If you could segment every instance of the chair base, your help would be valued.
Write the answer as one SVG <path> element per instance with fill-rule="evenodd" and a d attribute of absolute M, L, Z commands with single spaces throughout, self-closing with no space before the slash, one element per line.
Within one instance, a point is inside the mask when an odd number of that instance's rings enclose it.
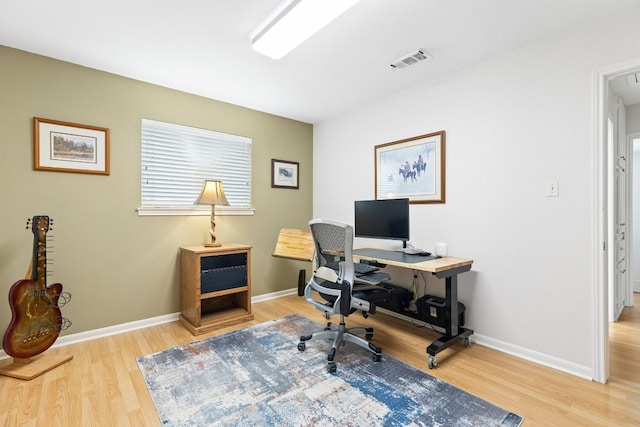
<path fill-rule="evenodd" d="M 352 328 L 346 328 L 344 316 L 341 316 L 340 322 L 337 326 L 329 321 L 323 331 L 319 331 L 305 336 L 300 336 L 300 341 L 298 344 L 298 350 L 303 352 L 306 348 L 306 342 L 313 340 L 324 339 L 333 340 L 332 346 L 327 357 L 328 363 L 327 367 L 328 371 L 332 373 L 336 371 L 337 367 L 334 360 L 337 350 L 348 341 L 353 343 L 371 352 L 373 361 L 377 362 L 381 360 L 382 353 L 382 349 L 371 344 L 369 340 L 373 338 L 373 328 L 356 327 Z M 365 335 L 364 339 L 359 335 Z"/>

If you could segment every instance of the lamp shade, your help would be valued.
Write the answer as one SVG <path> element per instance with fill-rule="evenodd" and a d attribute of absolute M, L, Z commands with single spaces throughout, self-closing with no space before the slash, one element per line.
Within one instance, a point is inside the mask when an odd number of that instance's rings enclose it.
<path fill-rule="evenodd" d="M 204 180 L 203 186 L 199 195 L 194 204 L 209 205 L 218 205 L 229 206 L 228 202 L 225 195 L 222 183 L 222 181 L 216 180 Z"/>

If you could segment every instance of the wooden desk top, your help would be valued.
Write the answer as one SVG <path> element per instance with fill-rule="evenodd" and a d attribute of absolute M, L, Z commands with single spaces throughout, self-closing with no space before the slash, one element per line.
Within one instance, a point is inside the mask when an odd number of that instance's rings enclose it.
<path fill-rule="evenodd" d="M 315 248 L 311 233 L 309 229 L 304 230 L 288 228 L 284 228 L 280 230 L 273 256 L 305 261 L 312 261 L 313 259 Z"/>
<path fill-rule="evenodd" d="M 354 254 L 354 258 L 359 259 L 376 260 L 387 265 L 410 269 L 433 273 L 437 273 L 464 266 L 470 266 L 474 260 L 447 256 L 440 258 L 410 263 L 397 261 L 375 257 L 366 256 L 359 254 Z"/>
<path fill-rule="evenodd" d="M 243 244 L 231 243 L 223 243 L 218 247 L 208 247 L 203 245 L 199 245 L 183 246 L 179 249 L 195 253 L 208 253 L 223 252 L 237 250 L 247 250 L 252 248 L 252 246 Z"/>

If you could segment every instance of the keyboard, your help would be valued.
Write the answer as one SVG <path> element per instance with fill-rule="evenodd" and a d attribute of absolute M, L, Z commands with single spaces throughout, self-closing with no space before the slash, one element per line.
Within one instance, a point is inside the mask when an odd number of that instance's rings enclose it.
<path fill-rule="evenodd" d="M 424 250 L 412 247 L 407 247 L 402 250 L 403 253 L 411 255 L 419 255 L 426 252 Z"/>
<path fill-rule="evenodd" d="M 361 263 L 354 263 L 354 273 L 358 276 L 367 274 L 378 270 L 379 268 L 373 266 L 369 264 Z M 339 269 L 339 262 L 331 262 L 327 264 L 327 267 L 331 268 L 338 272 Z"/>
<path fill-rule="evenodd" d="M 369 273 L 365 275 L 357 275 L 356 283 L 363 282 L 372 284 L 376 284 L 382 282 L 390 280 L 391 276 L 385 273 L 379 272 L 372 272 L 374 273 Z"/>
<path fill-rule="evenodd" d="M 361 263 L 354 263 L 354 270 L 356 274 L 360 275 L 364 275 L 378 270 L 379 268 L 373 266 L 369 264 Z"/>

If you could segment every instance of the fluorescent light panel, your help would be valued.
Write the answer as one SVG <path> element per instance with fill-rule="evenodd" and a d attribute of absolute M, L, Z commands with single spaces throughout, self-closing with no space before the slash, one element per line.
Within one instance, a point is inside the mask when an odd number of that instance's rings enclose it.
<path fill-rule="evenodd" d="M 280 59 L 311 36 L 335 19 L 360 0 L 293 0 L 283 8 L 280 12 L 259 31 L 252 41 L 253 49 L 262 54 L 275 59 Z"/>

